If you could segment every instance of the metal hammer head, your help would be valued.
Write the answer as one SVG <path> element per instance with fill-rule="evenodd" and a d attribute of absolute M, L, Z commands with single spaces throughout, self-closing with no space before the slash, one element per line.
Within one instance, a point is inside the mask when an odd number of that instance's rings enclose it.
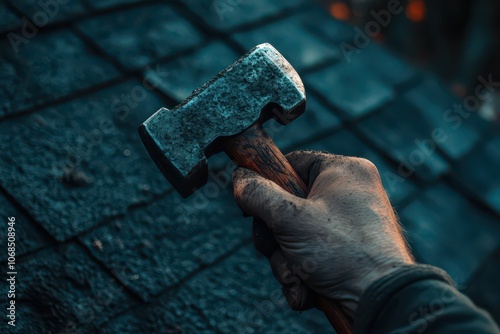
<path fill-rule="evenodd" d="M 187 197 L 207 182 L 208 175 L 207 158 L 223 149 L 221 143 L 225 138 L 237 135 L 257 122 L 262 123 L 273 117 L 282 124 L 287 124 L 305 111 L 305 92 L 301 79 L 293 68 L 274 47 L 267 43 L 258 45 L 207 83 L 193 92 L 184 102 L 172 109 L 161 108 L 140 126 L 139 131 L 142 139 L 151 157 L 168 180 L 183 197 Z"/>

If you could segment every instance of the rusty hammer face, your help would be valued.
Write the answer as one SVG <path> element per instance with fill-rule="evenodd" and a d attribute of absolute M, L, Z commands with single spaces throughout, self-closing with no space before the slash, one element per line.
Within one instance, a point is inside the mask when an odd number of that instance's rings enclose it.
<path fill-rule="evenodd" d="M 172 109 L 161 108 L 140 126 L 139 131 L 142 139 L 151 157 L 168 180 L 183 197 L 187 197 L 207 182 L 208 174 L 207 157 L 224 150 L 226 141 L 241 134 L 257 123 L 261 124 L 271 118 L 275 118 L 281 124 L 287 124 L 305 111 L 305 92 L 301 79 L 293 68 L 275 48 L 269 44 L 262 44 L 255 47 L 233 64 L 221 72 L 209 82 L 196 90 L 184 102 Z"/>

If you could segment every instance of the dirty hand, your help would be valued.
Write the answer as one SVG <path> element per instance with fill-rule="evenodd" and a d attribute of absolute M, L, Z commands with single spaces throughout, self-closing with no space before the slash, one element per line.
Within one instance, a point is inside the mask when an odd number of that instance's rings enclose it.
<path fill-rule="evenodd" d="M 285 297 L 294 310 L 304 310 L 315 306 L 310 289 L 339 303 L 345 312 L 352 317 L 361 296 L 371 283 L 401 266 L 413 263 L 413 259 L 407 247 L 399 224 L 382 184 L 376 167 L 368 160 L 310 151 L 296 151 L 286 156 L 293 167 L 308 186 L 309 192 L 307 199 L 297 197 L 287 192 L 274 183 L 245 168 L 237 168 L 233 175 L 234 193 L 237 202 L 246 213 L 263 220 L 272 231 L 279 246 L 269 258 L 274 275 L 283 286 Z"/>

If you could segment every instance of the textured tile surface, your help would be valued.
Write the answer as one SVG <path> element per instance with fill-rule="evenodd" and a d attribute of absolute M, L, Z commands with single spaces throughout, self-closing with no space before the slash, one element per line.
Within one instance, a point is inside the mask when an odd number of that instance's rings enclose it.
<path fill-rule="evenodd" d="M 202 35 L 185 19 L 181 15 L 166 4 L 156 4 L 112 13 L 87 20 L 79 24 L 79 28 L 102 48 L 108 55 L 117 58 L 122 65 L 127 68 L 143 67 L 161 58 L 194 46 L 202 40 Z"/>
<path fill-rule="evenodd" d="M 15 205 L 0 192 L 0 214 L 5 220 L 5 226 L 7 226 L 7 217 L 15 217 L 15 223 L 14 227 L 16 230 L 16 255 L 21 256 L 40 248 L 51 244 L 52 240 L 42 228 L 35 222 L 34 222 L 14 206 Z M 6 250 L 8 241 L 6 236 L 0 239 L 0 248 Z M 6 262 L 8 256 L 7 251 L 0 253 L 0 260 Z"/>
<path fill-rule="evenodd" d="M 301 333 L 322 332 L 329 326 L 326 319 L 319 311 L 311 310 L 299 313 L 289 309 L 278 285 L 274 280 L 266 260 L 257 258 L 252 246 L 246 246 L 212 268 L 187 281 L 176 293 L 167 293 L 153 303 L 142 309 L 129 312 L 117 318 L 103 328 L 103 333 L 113 333 L 117 330 L 122 333 L 134 333 L 141 331 L 156 333 L 167 331 L 193 333 L 262 333 Z M 243 279 L 246 283 L 241 285 Z"/>
<path fill-rule="evenodd" d="M 332 62 L 339 59 L 340 55 L 338 49 L 327 45 L 315 34 L 303 28 L 305 25 L 312 20 L 312 15 L 302 14 L 264 26 L 261 28 L 235 34 L 234 37 L 238 42 L 248 50 L 257 45 L 263 43 L 270 43 L 279 50 L 295 69 L 299 71 L 309 67 L 327 62 Z"/>
<path fill-rule="evenodd" d="M 34 115 L 0 124 L 0 135 L 2 146 L 0 155 L 7 164 L 0 165 L 1 184 L 7 188 L 16 189 L 13 195 L 48 232 L 59 240 L 64 240 L 101 223 L 103 219 L 123 213 L 131 205 L 143 202 L 164 191 L 169 187 L 145 151 L 137 132 L 137 125 L 163 104 L 154 93 L 145 89 L 139 81 L 131 81 L 92 95 L 43 110 Z M 135 95 L 139 90 L 145 94 Z M 142 96 L 134 100 L 133 96 Z"/>
<path fill-rule="evenodd" d="M 179 283 L 186 276 L 203 267 L 209 266 L 221 256 L 237 246 L 244 239 L 249 239 L 251 223 L 243 221 L 242 212 L 233 202 L 227 185 L 223 187 L 215 182 L 207 185 L 187 200 L 182 200 L 178 194 L 172 193 L 167 197 L 159 200 L 144 209 L 140 209 L 124 219 L 118 219 L 82 237 L 83 241 L 92 253 L 97 258 L 127 286 L 141 298 L 146 300 L 167 288 Z"/>
<path fill-rule="evenodd" d="M 313 96 L 308 95 L 306 105 L 306 111 L 298 118 L 286 126 L 281 126 L 277 121 L 271 120 L 266 126 L 267 132 L 274 140 L 278 147 L 284 150 L 293 148 L 300 143 L 311 139 L 319 135 L 331 132 L 341 125 L 340 119 L 335 115 L 333 111 L 320 102 Z"/>
<path fill-rule="evenodd" d="M 387 106 L 383 111 L 360 122 L 357 125 L 374 144 L 391 156 L 394 160 L 398 162 L 398 170 L 400 170 L 402 175 L 410 176 L 416 174 L 424 180 L 433 180 L 448 170 L 449 166 L 442 154 L 437 149 L 438 144 L 446 141 L 444 131 L 437 130 L 418 110 L 405 99 L 401 98 Z"/>
<path fill-rule="evenodd" d="M 463 161 L 454 167 L 452 173 L 454 179 L 458 183 L 463 185 L 475 196 L 479 198 L 493 210 L 500 214 L 500 181 L 498 177 L 498 172 L 500 169 L 500 135 L 482 144 Z M 481 162 L 480 168 L 477 167 L 478 162 Z"/>
<path fill-rule="evenodd" d="M 438 266 L 446 270 L 458 285 L 464 285 L 486 257 L 500 244 L 498 237 L 500 230 L 500 226 L 494 218 L 480 210 L 444 184 L 438 184 L 427 191 L 420 197 L 399 213 L 405 228 L 412 251 L 418 261 Z"/>
<path fill-rule="evenodd" d="M 478 141 L 480 136 L 479 131 L 473 128 L 470 123 L 473 118 L 477 117 L 466 110 L 463 105 L 456 108 L 457 102 L 442 86 L 435 78 L 427 77 L 421 84 L 410 90 L 405 94 L 405 98 L 415 107 L 417 112 L 423 120 L 418 124 L 428 124 L 427 130 L 431 139 L 433 132 L 442 131 L 441 140 L 434 140 L 446 155 L 453 159 L 457 160 L 470 151 Z"/>
<path fill-rule="evenodd" d="M 0 32 L 6 31 L 10 29 L 14 28 L 22 24 L 22 23 L 21 19 L 16 16 L 7 6 L 3 1 L 1 4 L 0 2 Z"/>
<path fill-rule="evenodd" d="M 54 1 L 23 0 L 10 1 L 14 6 L 26 16 L 36 27 L 41 28 L 51 23 L 74 19 L 74 18 L 87 12 L 85 5 L 83 0 L 79 0 L 63 1 L 58 0 Z"/>
<path fill-rule="evenodd" d="M 18 52 L 8 44 L 7 40 L 1 41 L 0 46 L 3 51 L 0 57 L 0 71 L 5 74 L 0 77 L 0 97 L 1 103 L 0 116 L 21 111 L 42 103 L 50 101 L 117 77 L 118 73 L 112 65 L 91 52 L 87 46 L 73 34 L 68 31 L 60 31 L 47 34 L 39 34 L 25 44 L 18 45 Z"/>
<path fill-rule="evenodd" d="M 393 99 L 394 95 L 393 91 L 390 86 L 380 82 L 376 77 L 367 70 L 367 64 L 356 66 L 342 62 L 335 65 L 305 76 L 305 82 L 310 88 L 315 90 L 344 116 L 349 119 L 354 119 L 374 111 Z"/>
<path fill-rule="evenodd" d="M 240 57 L 226 45 L 220 42 L 216 42 L 204 47 L 191 54 L 167 63 L 162 63 L 158 66 L 168 75 L 168 79 L 162 81 L 158 88 L 179 102 L 183 101 L 187 97 L 197 88 L 210 80 L 219 72 L 223 70 L 238 59 Z M 151 70 L 147 70 L 144 75 L 153 81 L 157 81 L 157 74 Z"/>
<path fill-rule="evenodd" d="M 18 276 L 16 304 L 18 308 L 18 318 L 23 320 L 16 322 L 16 329 L 23 333 L 32 333 L 59 332 L 67 330 L 78 330 L 85 333 L 96 331 L 99 326 L 126 309 L 134 305 L 133 299 L 115 279 L 101 268 L 85 251 L 81 246 L 72 243 L 61 247 L 43 250 L 18 265 L 18 272 L 23 274 Z"/>
<path fill-rule="evenodd" d="M 300 4 L 306 2 L 303 0 L 290 0 L 286 1 L 282 0 L 276 1 L 266 0 L 244 1 L 239 0 L 233 1 L 208 1 L 204 2 L 195 0 L 186 0 L 185 2 L 191 10 L 195 13 L 209 25 L 213 28 L 221 30 L 227 30 L 254 22 L 263 20 L 267 18 L 281 13 Z"/>
<path fill-rule="evenodd" d="M 339 53 L 342 53 L 340 46 L 342 42 L 352 42 L 354 35 L 354 31 L 352 27 L 341 21 L 334 20 L 323 10 L 319 8 L 313 7 L 308 13 L 307 19 L 303 20 L 302 23 L 305 29 L 320 37 L 327 42 L 327 44 L 339 49 Z"/>
<path fill-rule="evenodd" d="M 368 46 L 360 50 L 359 54 L 352 55 L 350 58 L 352 67 L 361 66 L 367 66 L 367 70 L 384 83 L 394 86 L 400 85 L 409 81 L 417 76 L 417 71 L 399 58 L 375 43 L 372 43 Z"/>

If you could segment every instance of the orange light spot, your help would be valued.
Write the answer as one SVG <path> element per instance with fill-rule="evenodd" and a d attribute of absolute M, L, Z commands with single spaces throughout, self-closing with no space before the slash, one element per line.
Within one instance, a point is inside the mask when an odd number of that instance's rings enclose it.
<path fill-rule="evenodd" d="M 466 86 L 460 83 L 453 83 L 451 87 L 452 91 L 458 96 L 463 97 L 466 95 L 467 91 Z"/>
<path fill-rule="evenodd" d="M 380 43 L 383 43 L 385 40 L 385 36 L 381 33 L 380 33 L 373 38 Z"/>
<path fill-rule="evenodd" d="M 346 4 L 341 2 L 335 2 L 330 5 L 329 10 L 331 15 L 336 18 L 340 20 L 348 20 L 350 17 L 350 10 Z"/>
<path fill-rule="evenodd" d="M 425 2 L 422 0 L 411 0 L 408 4 L 406 8 L 406 15 L 411 21 L 418 22 L 425 20 L 426 10 Z"/>

